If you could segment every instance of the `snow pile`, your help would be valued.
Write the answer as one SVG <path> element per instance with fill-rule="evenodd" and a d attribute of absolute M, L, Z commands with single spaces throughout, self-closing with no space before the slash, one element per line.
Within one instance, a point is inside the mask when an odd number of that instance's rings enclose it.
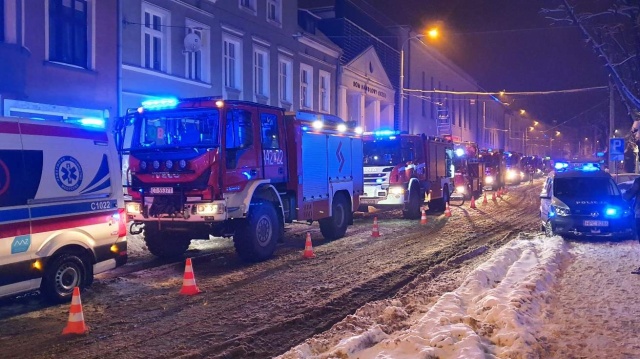
<path fill-rule="evenodd" d="M 516 239 L 496 251 L 491 258 L 469 273 L 458 288 L 439 297 L 432 305 L 428 305 L 428 293 L 410 293 L 401 298 L 368 304 L 333 327 L 330 331 L 310 339 L 279 357 L 283 359 L 302 358 L 433 358 L 437 357 L 458 358 L 487 357 L 514 358 L 535 356 L 541 349 L 536 336 L 543 324 L 543 314 L 541 309 L 563 261 L 569 257 L 566 245 L 560 237 L 547 238 L 538 236 L 532 239 Z M 419 312 L 417 316 L 411 317 L 410 312 Z"/>

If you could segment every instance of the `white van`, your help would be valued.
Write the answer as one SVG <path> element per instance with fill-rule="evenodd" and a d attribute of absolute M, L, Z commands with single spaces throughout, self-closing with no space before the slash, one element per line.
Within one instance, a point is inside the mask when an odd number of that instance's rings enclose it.
<path fill-rule="evenodd" d="M 0 298 L 38 289 L 49 301 L 60 302 L 71 298 L 74 287 L 85 287 L 92 283 L 93 275 L 125 264 L 127 259 L 126 222 L 118 158 L 112 138 L 104 128 L 93 126 L 91 120 L 74 124 L 13 118 L 0 117 Z"/>

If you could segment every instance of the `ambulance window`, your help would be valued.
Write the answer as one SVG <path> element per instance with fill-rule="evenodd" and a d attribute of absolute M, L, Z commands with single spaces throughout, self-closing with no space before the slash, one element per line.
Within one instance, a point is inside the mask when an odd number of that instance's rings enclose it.
<path fill-rule="evenodd" d="M 260 115 L 261 119 L 262 146 L 263 149 L 280 149 L 279 140 L 277 118 L 276 114 L 268 114 L 264 113 Z"/>
<path fill-rule="evenodd" d="M 251 113 L 245 110 L 236 109 L 227 111 L 226 138 L 226 149 L 244 149 L 250 147 L 253 143 L 253 136 L 251 122 Z"/>

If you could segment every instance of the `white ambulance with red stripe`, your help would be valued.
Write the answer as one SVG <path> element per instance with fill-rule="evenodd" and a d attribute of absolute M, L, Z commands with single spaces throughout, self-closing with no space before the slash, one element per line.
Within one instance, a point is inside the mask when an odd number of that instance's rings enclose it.
<path fill-rule="evenodd" d="M 69 123 L 0 117 L 0 298 L 38 289 L 50 301 L 63 301 L 71 298 L 74 287 L 84 287 L 90 285 L 95 274 L 123 265 L 127 258 L 126 224 L 119 163 L 111 135 L 94 119 L 84 119 Z"/>

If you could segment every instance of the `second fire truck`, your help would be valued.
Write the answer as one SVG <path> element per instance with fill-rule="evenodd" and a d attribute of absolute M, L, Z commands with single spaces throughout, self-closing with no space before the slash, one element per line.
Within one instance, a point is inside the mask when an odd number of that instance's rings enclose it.
<path fill-rule="evenodd" d="M 241 258 L 252 261 L 264 260 L 271 257 L 284 234 L 284 224 L 296 221 L 319 222 L 321 232 L 326 239 L 336 239 L 344 236 L 363 189 L 362 158 L 362 139 L 347 123 L 334 116 L 307 112 L 287 113 L 280 108 L 243 101 L 228 101 L 210 97 L 187 99 L 161 99 L 144 102 L 142 107 L 127 114 L 118 127 L 121 153 L 127 156 L 128 193 L 131 198 L 126 205 L 129 218 L 133 221 L 132 232 L 143 231 L 146 244 L 152 254 L 162 257 L 180 256 L 188 249 L 191 239 L 218 236 L 233 237 L 235 248 Z"/>
<path fill-rule="evenodd" d="M 426 201 L 430 209 L 443 212 L 453 190 L 453 146 L 451 142 L 443 139 L 419 135 L 413 135 L 390 130 L 383 130 L 364 134 L 364 193 L 360 200 L 361 210 L 366 211 L 369 206 L 384 209 L 398 208 L 402 209 L 404 218 L 413 219 L 420 218 L 420 209 Z"/>

